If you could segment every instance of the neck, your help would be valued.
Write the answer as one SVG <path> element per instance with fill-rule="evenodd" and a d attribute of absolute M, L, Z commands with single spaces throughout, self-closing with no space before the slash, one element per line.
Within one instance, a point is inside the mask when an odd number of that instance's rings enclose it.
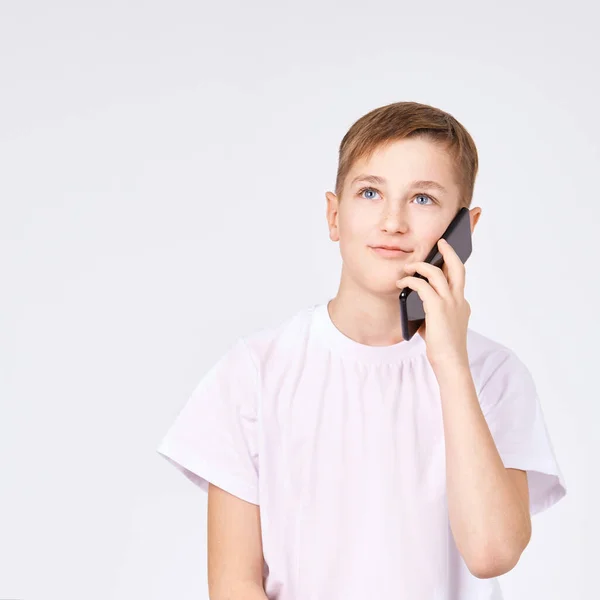
<path fill-rule="evenodd" d="M 329 302 L 328 309 L 331 320 L 338 330 L 351 339 L 359 343 L 372 346 L 389 346 L 403 341 L 400 319 L 400 312 L 398 298 L 400 291 L 385 295 L 375 295 L 363 290 L 353 289 L 340 285 L 337 295 Z"/>

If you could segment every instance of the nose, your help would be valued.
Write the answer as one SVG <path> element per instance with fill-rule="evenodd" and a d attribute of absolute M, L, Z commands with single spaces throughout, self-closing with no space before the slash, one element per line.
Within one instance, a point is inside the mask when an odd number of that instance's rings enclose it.
<path fill-rule="evenodd" d="M 381 221 L 381 230 L 387 233 L 405 233 L 408 228 L 408 222 L 406 214 L 402 208 L 395 207 L 389 205 L 384 208 Z"/>

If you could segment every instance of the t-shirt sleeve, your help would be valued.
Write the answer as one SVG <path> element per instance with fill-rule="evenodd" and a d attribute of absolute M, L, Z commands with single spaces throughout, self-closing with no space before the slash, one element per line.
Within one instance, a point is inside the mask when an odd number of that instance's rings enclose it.
<path fill-rule="evenodd" d="M 483 413 L 505 467 L 527 471 L 530 500 L 530 514 L 534 515 L 547 509 L 564 497 L 567 491 L 563 475 L 559 467 L 543 415 L 540 401 L 533 378 L 524 363 L 511 351 L 504 351 L 496 355 L 491 374 L 484 383 L 479 393 L 480 402 Z"/>
<path fill-rule="evenodd" d="M 156 450 L 193 482 L 207 492 L 209 482 L 246 501 L 258 505 L 258 442 L 257 438 L 258 386 L 258 373 L 245 341 L 240 337 L 211 369 L 201 379 L 163 438 Z"/>

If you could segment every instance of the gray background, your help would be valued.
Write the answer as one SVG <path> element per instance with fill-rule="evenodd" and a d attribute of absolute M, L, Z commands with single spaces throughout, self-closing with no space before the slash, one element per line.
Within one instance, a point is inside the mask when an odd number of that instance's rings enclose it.
<path fill-rule="evenodd" d="M 202 375 L 238 336 L 280 321 L 306 305 L 324 301 L 336 293 L 341 262 L 337 245 L 327 239 L 324 192 L 333 189 L 339 141 L 352 123 L 369 110 L 400 99 L 430 103 L 451 113 L 469 129 L 479 148 L 481 166 L 473 206 L 483 207 L 467 272 L 467 296 L 473 311 L 469 326 L 513 348 L 533 372 L 569 495 L 554 508 L 534 518 L 532 541 L 514 570 L 501 578 L 507 600 L 589 598 L 596 587 L 596 542 L 599 536 L 597 405 L 598 276 L 600 47 L 594 3 L 507 3 L 161 2 L 121 1 L 93 2 L 0 2 L 0 487 L 0 597 L 34 600 L 206 599 L 205 496 L 155 452 L 155 447 Z"/>

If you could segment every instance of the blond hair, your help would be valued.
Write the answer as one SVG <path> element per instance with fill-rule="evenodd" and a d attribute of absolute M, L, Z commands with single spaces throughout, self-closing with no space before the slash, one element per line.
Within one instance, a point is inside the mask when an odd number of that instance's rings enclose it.
<path fill-rule="evenodd" d="M 336 196 L 341 199 L 345 179 L 355 162 L 362 158 L 369 159 L 375 150 L 391 142 L 412 137 L 421 137 L 443 145 L 452 158 L 458 185 L 460 190 L 459 206 L 468 208 L 471 204 L 478 167 L 478 155 L 474 141 L 464 126 L 448 113 L 432 106 L 415 102 L 397 102 L 374 109 L 357 120 L 350 128 L 342 139 L 339 149 L 339 158 L 335 189 Z"/>

